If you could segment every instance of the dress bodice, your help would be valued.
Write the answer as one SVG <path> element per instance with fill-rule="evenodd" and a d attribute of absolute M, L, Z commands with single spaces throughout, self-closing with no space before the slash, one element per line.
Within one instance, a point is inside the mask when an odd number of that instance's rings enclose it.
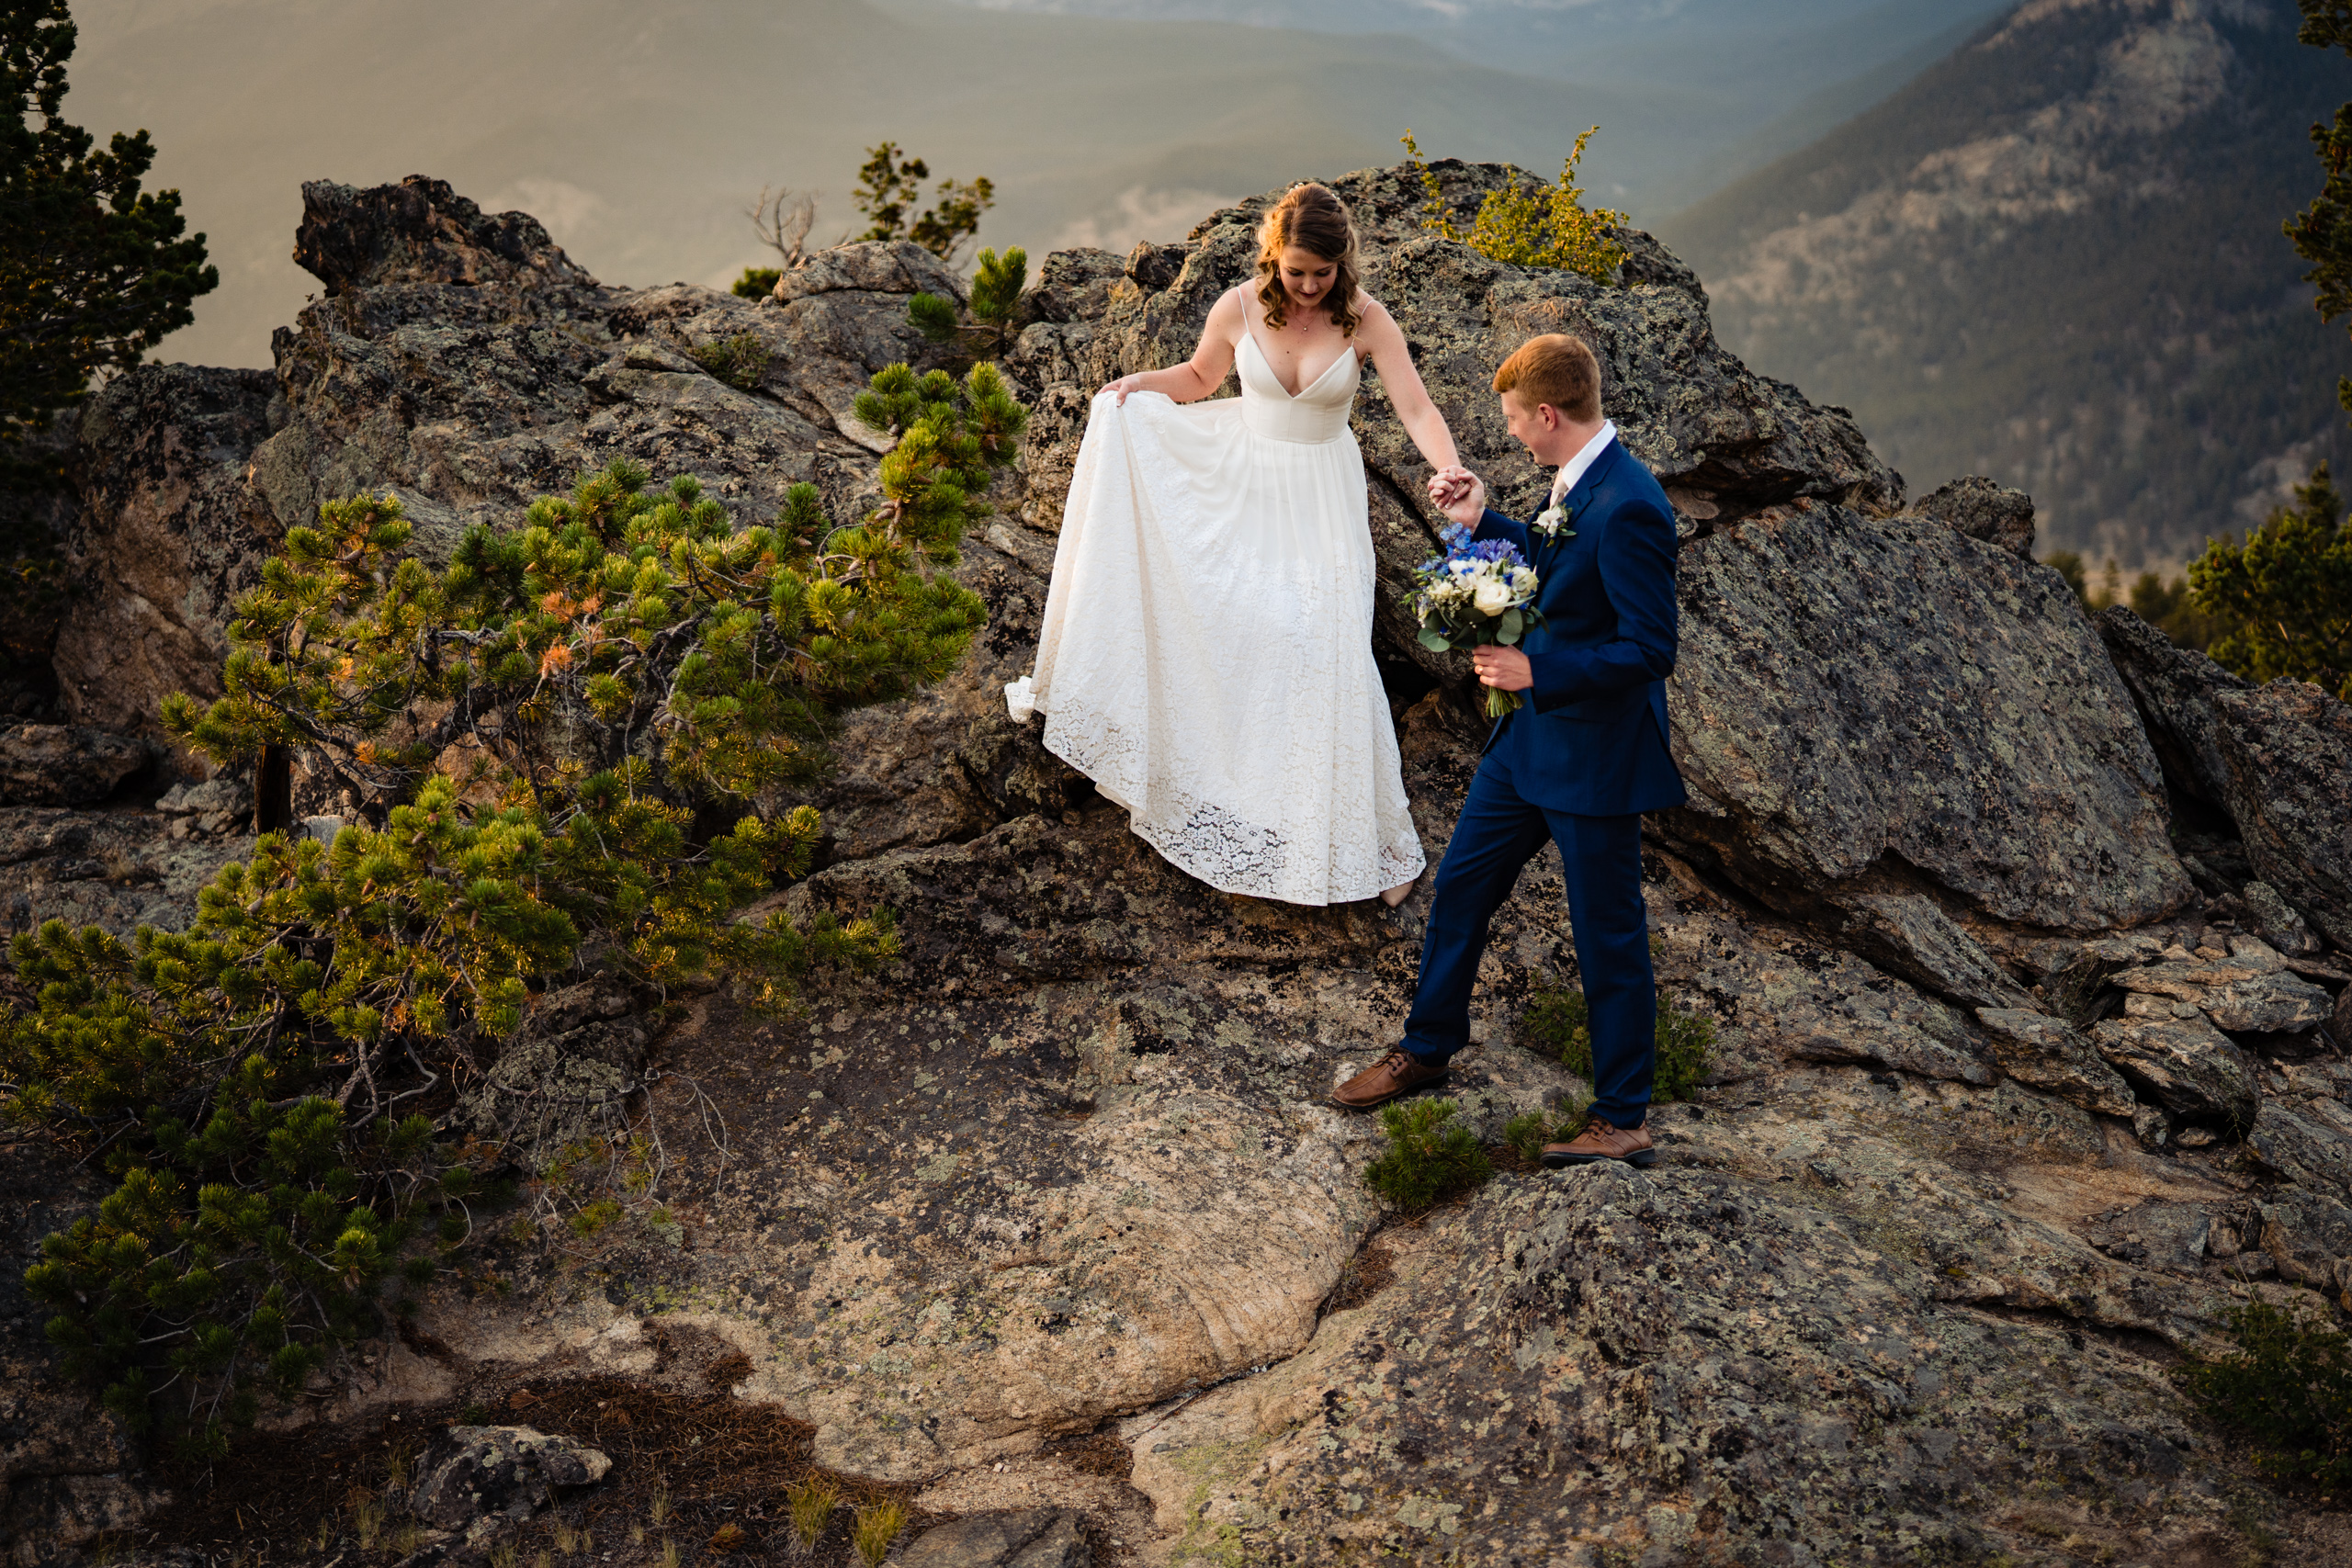
<path fill-rule="evenodd" d="M 1276 440 L 1310 444 L 1327 443 L 1347 434 L 1353 397 L 1360 380 L 1359 355 L 1351 344 L 1324 373 L 1295 396 L 1285 389 L 1245 321 L 1243 347 L 1237 353 L 1237 373 L 1240 386 L 1244 424 L 1254 434 Z"/>

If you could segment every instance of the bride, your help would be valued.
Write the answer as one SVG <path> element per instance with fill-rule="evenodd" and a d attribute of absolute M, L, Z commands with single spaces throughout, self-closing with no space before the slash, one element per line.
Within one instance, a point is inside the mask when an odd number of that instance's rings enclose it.
<path fill-rule="evenodd" d="M 1433 468 L 1454 466 L 1456 449 L 1389 313 L 1359 288 L 1357 236 L 1346 207 L 1320 184 L 1293 186 L 1263 218 L 1255 280 L 1219 298 L 1190 362 L 1112 381 L 1094 397 L 1066 507 L 1034 674 L 1007 687 L 1016 717 L 1033 706 L 1046 716 L 1044 742 L 1130 813 L 1132 829 L 1180 868 L 1226 892 L 1306 905 L 1405 897 L 1425 864 L 1402 784 L 1398 750 L 1371 645 L 1375 569 L 1362 457 L 1348 422 L 1363 360 L 1376 367 L 1399 421 Z M 1238 364 L 1240 397 L 1204 402 Z"/>

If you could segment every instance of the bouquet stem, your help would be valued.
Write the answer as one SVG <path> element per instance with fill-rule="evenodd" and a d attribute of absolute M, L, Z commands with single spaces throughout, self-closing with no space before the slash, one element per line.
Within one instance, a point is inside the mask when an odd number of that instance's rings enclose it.
<path fill-rule="evenodd" d="M 1519 694 L 1490 686 L 1485 688 L 1485 707 L 1487 715 L 1491 720 L 1498 718 L 1522 705 Z"/>

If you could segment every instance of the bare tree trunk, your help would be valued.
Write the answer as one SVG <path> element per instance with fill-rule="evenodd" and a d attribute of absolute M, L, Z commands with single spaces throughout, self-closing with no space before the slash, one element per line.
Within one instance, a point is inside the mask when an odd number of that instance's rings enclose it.
<path fill-rule="evenodd" d="M 283 746 L 266 745 L 262 748 L 254 768 L 254 831 L 290 830 L 294 825 L 292 813 L 290 752 Z"/>

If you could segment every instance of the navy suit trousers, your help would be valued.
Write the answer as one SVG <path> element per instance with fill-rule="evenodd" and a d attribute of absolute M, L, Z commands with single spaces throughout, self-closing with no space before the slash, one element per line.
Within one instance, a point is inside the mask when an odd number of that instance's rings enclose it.
<path fill-rule="evenodd" d="M 1597 1112 L 1618 1127 L 1635 1127 L 1645 1121 L 1654 1079 L 1656 997 L 1641 881 L 1639 815 L 1581 816 L 1543 808 L 1521 799 L 1498 748 L 1487 753 L 1476 774 L 1436 877 L 1415 999 L 1402 1043 L 1417 1058 L 1442 1062 L 1467 1044 L 1469 1001 L 1494 912 L 1510 894 L 1521 869 L 1550 837 L 1560 849 L 1576 953 L 1589 1010 Z"/>

